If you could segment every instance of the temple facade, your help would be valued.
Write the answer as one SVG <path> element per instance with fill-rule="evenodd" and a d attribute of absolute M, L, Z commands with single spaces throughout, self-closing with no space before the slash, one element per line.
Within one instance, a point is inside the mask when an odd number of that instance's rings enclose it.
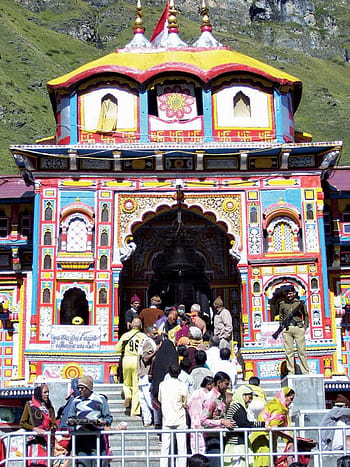
<path fill-rule="evenodd" d="M 340 264 L 328 274 L 331 238 L 325 225 L 325 198 L 330 177 L 341 155 L 342 142 L 313 142 L 310 135 L 295 130 L 294 118 L 303 92 L 300 79 L 221 45 L 213 36 L 206 6 L 202 5 L 202 21 L 199 39 L 191 46 L 180 40 L 175 6 L 170 2 L 165 30 L 160 22 L 151 43 L 144 35 L 141 7 L 138 3 L 133 39 L 128 45 L 49 82 L 48 89 L 57 124 L 55 137 L 30 145 L 15 145 L 10 148 L 27 188 L 28 207 L 21 210 L 22 218 L 34 223 L 32 232 L 26 236 L 23 224 L 7 230 L 1 268 L 9 257 L 9 273 L 0 276 L 0 293 L 4 306 L 2 337 L 4 362 L 8 351 L 9 369 L 2 372 L 0 386 L 7 386 L 14 380 L 31 382 L 39 375 L 55 378 L 69 378 L 89 373 L 98 381 L 110 381 L 116 371 L 115 345 L 123 328 L 123 316 L 135 292 L 145 308 L 154 294 L 161 295 L 163 305 L 200 303 L 202 309 L 210 314 L 212 301 L 219 295 L 233 314 L 234 342 L 245 360 L 245 377 L 256 375 L 263 379 L 279 379 L 279 366 L 285 357 L 281 337 L 276 340 L 271 336 L 278 326 L 271 301 L 281 285 L 293 284 L 307 306 L 311 323 L 307 333 L 307 354 L 311 372 L 331 378 L 335 374 L 348 374 L 344 351 L 336 340 L 342 330 L 342 295 L 347 295 L 348 279 L 340 282 Z M 14 219 L 16 214 L 0 207 L 0 238 L 3 219 Z M 27 244 L 33 255 L 28 264 L 24 261 Z M 333 208 L 327 198 L 326 207 L 329 217 Z M 15 257 L 18 244 L 24 252 Z M 13 233 L 13 245 L 7 244 Z"/>

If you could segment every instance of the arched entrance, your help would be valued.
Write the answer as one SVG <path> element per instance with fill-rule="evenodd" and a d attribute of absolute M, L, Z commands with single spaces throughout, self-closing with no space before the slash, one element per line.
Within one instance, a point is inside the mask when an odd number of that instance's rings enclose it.
<path fill-rule="evenodd" d="M 136 245 L 136 249 L 133 254 L 123 265 L 120 281 L 120 322 L 129 305 L 130 297 L 136 292 L 142 300 L 142 307 L 148 306 L 150 297 L 157 294 L 162 298 L 162 306 L 185 304 L 187 312 L 193 303 L 199 303 L 204 313 L 209 313 L 209 308 L 212 301 L 217 295 L 221 295 L 225 301 L 225 305 L 233 312 L 237 330 L 235 338 L 240 337 L 240 307 L 239 298 L 240 278 L 231 255 L 229 254 L 231 243 L 224 226 L 216 223 L 213 216 L 204 217 L 200 212 L 181 206 L 157 213 L 150 218 L 146 216 L 145 222 L 138 224 L 132 232 L 133 241 Z"/>
<path fill-rule="evenodd" d="M 60 311 L 60 325 L 71 325 L 73 318 L 78 317 L 83 320 L 83 324 L 87 325 L 91 323 L 89 323 L 89 315 L 88 302 L 84 291 L 77 287 L 73 287 L 65 291 L 61 304 Z"/>

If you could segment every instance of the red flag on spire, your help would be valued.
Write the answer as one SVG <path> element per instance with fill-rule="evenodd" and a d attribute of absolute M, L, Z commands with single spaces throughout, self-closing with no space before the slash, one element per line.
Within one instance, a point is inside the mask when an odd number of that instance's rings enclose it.
<path fill-rule="evenodd" d="M 155 27 L 151 37 L 150 41 L 153 45 L 158 46 L 161 42 L 161 41 L 168 33 L 168 28 L 169 6 L 169 1 L 167 1 L 163 12 Z"/>

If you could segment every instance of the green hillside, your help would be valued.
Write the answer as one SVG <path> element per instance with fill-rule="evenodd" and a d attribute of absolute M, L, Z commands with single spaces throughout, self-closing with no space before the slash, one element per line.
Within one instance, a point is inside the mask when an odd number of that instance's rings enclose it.
<path fill-rule="evenodd" d="M 13 0 L 1 0 L 0 11 L 0 174 L 17 173 L 8 148 L 10 144 L 32 143 L 36 140 L 53 135 L 55 131 L 55 123 L 46 87 L 48 81 L 102 55 L 109 53 L 116 47 L 122 47 L 132 39 L 132 29 L 135 13 L 135 4 L 117 1 L 101 2 L 106 5 L 98 7 L 84 0 L 57 1 L 47 0 L 46 9 L 41 11 L 34 0 L 26 2 L 33 8 L 28 10 Z M 213 20 L 215 36 L 222 42 L 243 53 L 254 57 L 297 76 L 303 81 L 304 89 L 302 101 L 296 116 L 297 130 L 313 134 L 313 141 L 345 141 L 341 164 L 350 165 L 350 63 L 335 54 L 326 60 L 282 47 L 261 45 L 265 42 L 258 38 L 266 24 L 239 28 L 237 24 L 231 29 L 230 36 L 225 32 L 229 26 L 223 22 L 217 30 Z M 199 33 L 199 18 L 193 22 L 191 15 L 180 15 L 179 20 L 181 29 L 180 36 L 191 44 Z M 163 7 L 144 3 L 146 34 L 148 38 L 161 12 Z M 342 47 L 349 44 L 349 6 L 341 8 L 332 13 L 342 16 Z M 298 29 L 295 25 L 287 27 L 279 24 L 270 24 L 268 28 L 275 28 L 277 36 L 282 30 L 284 34 L 293 34 Z M 318 1 L 319 14 L 324 14 L 325 2 Z M 82 37 L 77 39 L 71 36 Z"/>

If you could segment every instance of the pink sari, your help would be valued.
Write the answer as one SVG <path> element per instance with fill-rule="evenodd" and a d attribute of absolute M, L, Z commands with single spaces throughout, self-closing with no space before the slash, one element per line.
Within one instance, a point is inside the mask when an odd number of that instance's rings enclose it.
<path fill-rule="evenodd" d="M 33 459 L 28 460 L 27 465 L 30 466 L 47 466 L 47 460 L 43 459 L 36 459 L 39 457 L 43 457 L 47 456 L 47 436 L 36 435 L 30 438 L 29 438 L 27 443 L 28 449 L 27 457 L 33 457 Z M 37 400 L 33 398 L 29 403 L 30 413 L 30 418 L 34 428 L 40 428 L 45 431 L 49 431 L 51 427 L 51 419 L 49 410 Z M 54 438 L 52 436 L 51 441 L 52 447 Z M 51 455 L 53 455 L 53 449 L 51 449 Z"/>

